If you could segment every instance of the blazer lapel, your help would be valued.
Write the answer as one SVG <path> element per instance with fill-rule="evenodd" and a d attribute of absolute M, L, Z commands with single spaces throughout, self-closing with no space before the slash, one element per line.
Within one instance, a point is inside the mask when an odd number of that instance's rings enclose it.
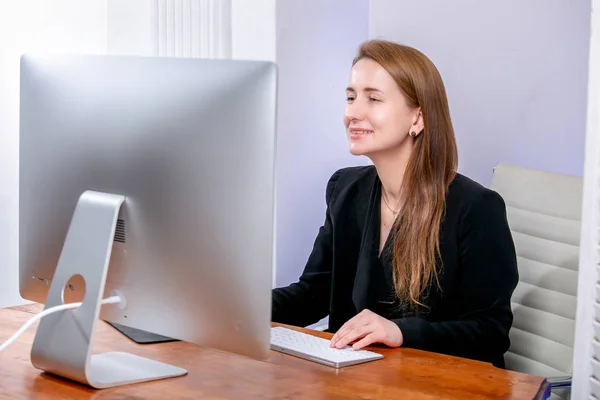
<path fill-rule="evenodd" d="M 367 302 L 367 297 L 369 292 L 370 280 L 372 274 L 373 258 L 377 255 L 373 251 L 378 249 L 379 244 L 375 242 L 379 235 L 379 231 L 380 227 L 376 212 L 378 205 L 380 187 L 378 177 L 374 174 L 368 194 L 368 204 L 365 215 L 364 229 L 362 234 L 359 255 L 357 261 L 356 273 L 353 288 L 352 299 L 358 313 L 365 309 Z"/>

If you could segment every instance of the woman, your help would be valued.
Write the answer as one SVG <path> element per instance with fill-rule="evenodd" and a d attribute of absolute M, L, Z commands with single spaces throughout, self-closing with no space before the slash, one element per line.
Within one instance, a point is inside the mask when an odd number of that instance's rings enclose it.
<path fill-rule="evenodd" d="M 369 156 L 374 166 L 345 168 L 336 172 L 329 180 L 326 191 L 326 217 L 304 271 L 296 284 L 273 290 L 273 321 L 302 326 L 312 324 L 329 315 L 329 331 L 335 332 L 330 345 L 339 349 L 351 343 L 357 349 L 377 342 L 392 347 L 405 346 L 490 362 L 499 367 L 505 366 L 503 356 L 509 347 L 509 332 L 512 322 L 510 300 L 518 280 L 515 250 L 505 215 L 505 204 L 498 194 L 457 173 L 457 149 L 444 86 L 438 71 L 427 57 L 415 49 L 386 41 L 374 40 L 362 44 L 351 69 L 344 119 L 351 154 Z"/>

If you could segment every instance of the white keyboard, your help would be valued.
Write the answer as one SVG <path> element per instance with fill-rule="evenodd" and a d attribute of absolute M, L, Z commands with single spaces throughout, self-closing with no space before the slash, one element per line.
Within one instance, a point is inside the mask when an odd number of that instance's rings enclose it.
<path fill-rule="evenodd" d="M 365 350 L 354 350 L 350 345 L 343 349 L 331 348 L 329 345 L 330 341 L 297 331 L 281 327 L 271 327 L 271 349 L 329 366 L 339 368 L 347 366 L 375 360 L 383 358 L 383 355 Z"/>

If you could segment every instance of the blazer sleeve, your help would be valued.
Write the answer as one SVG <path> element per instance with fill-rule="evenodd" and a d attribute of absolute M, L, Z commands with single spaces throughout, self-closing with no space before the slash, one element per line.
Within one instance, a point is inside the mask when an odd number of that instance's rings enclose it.
<path fill-rule="evenodd" d="M 333 200 L 333 194 L 341 172 L 341 170 L 333 174 L 326 187 L 326 212 L 324 224 L 319 229 L 313 248 L 303 272 L 297 282 L 285 287 L 274 289 L 272 293 L 272 321 L 297 326 L 306 326 L 317 322 L 329 314 L 329 306 L 332 278 L 332 250 L 333 244 L 332 223 L 330 210 Z"/>
<path fill-rule="evenodd" d="M 510 344 L 509 333 L 512 323 L 511 298 L 518 281 L 518 274 L 515 248 L 506 217 L 505 203 L 498 193 L 486 189 L 471 205 L 464 215 L 457 229 L 459 253 L 458 270 L 461 280 L 458 292 L 460 296 L 458 303 L 459 315 L 455 320 L 430 322 L 420 317 L 411 317 L 394 320 L 401 329 L 404 339 L 403 346 L 410 347 L 463 357 L 487 360 L 498 360 L 508 349 Z"/>

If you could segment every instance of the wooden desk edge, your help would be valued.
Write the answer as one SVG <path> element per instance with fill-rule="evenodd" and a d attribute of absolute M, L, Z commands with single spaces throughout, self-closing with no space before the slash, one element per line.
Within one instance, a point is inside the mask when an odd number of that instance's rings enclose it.
<path fill-rule="evenodd" d="M 537 400 L 544 400 L 548 398 L 549 398 L 550 392 L 550 385 L 547 379 L 543 378 L 542 383 L 541 381 L 540 387 L 536 396 L 534 399 Z"/>
<path fill-rule="evenodd" d="M 535 377 L 540 379 L 540 384 L 537 392 L 533 400 L 541 400 L 545 399 L 546 392 L 550 389 L 549 384 L 546 378 L 531 374 L 528 374 L 514 371 L 506 370 L 513 374 L 527 376 Z M 334 335 L 327 332 L 318 331 L 307 328 L 300 327 L 289 325 L 277 323 L 272 323 L 272 326 L 279 326 L 291 329 L 310 334 L 316 336 L 328 339 Z M 487 366 L 492 369 L 498 369 L 491 364 L 482 361 L 472 360 L 467 360 L 471 363 L 478 363 L 483 364 Z M 421 351 L 423 350 L 410 349 L 411 351 L 418 352 L 423 352 L 428 354 L 432 353 Z M 366 348 L 376 352 L 380 349 L 374 348 Z"/>
<path fill-rule="evenodd" d="M 546 392 L 549 392 L 550 386 L 547 380 L 543 377 L 539 377 L 531 374 L 527 374 L 513 371 L 508 371 L 512 374 L 525 376 L 536 377 L 540 379 L 539 387 L 537 393 L 534 398 L 536 400 L 544 399 Z M 326 332 L 318 331 L 306 328 L 277 323 L 272 323 L 272 326 L 279 326 L 310 334 L 318 337 L 327 338 L 325 339 L 332 338 L 333 334 Z M 31 303 L 33 304 L 28 304 L 10 307 L 6 307 L 6 309 L 31 314 L 36 314 L 42 310 L 43 310 L 43 305 L 38 303 Z M 488 363 L 472 360 L 468 360 L 469 362 L 484 364 L 493 370 L 497 368 Z M 417 352 L 423 352 L 422 350 L 410 349 L 410 351 Z M 369 348 L 372 350 L 377 352 L 381 349 L 375 348 Z M 433 354 L 424 351 L 431 357 Z"/>

